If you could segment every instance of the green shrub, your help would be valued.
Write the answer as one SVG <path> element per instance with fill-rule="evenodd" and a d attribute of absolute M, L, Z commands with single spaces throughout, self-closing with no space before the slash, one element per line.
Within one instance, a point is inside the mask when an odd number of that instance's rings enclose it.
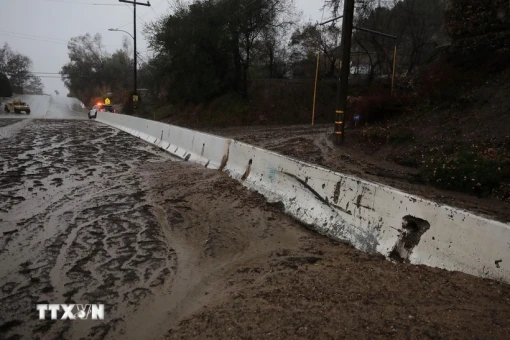
<path fill-rule="evenodd" d="M 395 96 L 391 96 L 390 93 L 376 93 L 357 98 L 351 105 L 352 116 L 359 115 L 362 123 L 382 122 L 390 118 L 401 114 L 407 111 L 407 108 L 415 104 L 416 100 L 414 97 L 405 95 Z"/>
<path fill-rule="evenodd" d="M 382 127 L 376 126 L 372 126 L 374 127 L 369 127 L 361 129 L 360 137 L 365 140 L 373 143 L 380 144 L 385 144 L 388 140 L 388 129 Z"/>
<path fill-rule="evenodd" d="M 505 180 L 509 178 L 508 169 L 508 161 L 501 156 L 489 159 L 483 157 L 475 150 L 463 150 L 450 157 L 441 156 L 431 159 L 426 162 L 425 166 L 422 170 L 422 174 L 426 180 L 437 187 L 455 190 L 469 193 L 484 197 L 489 195 L 502 184 Z"/>
<path fill-rule="evenodd" d="M 414 140 L 415 137 L 413 132 L 409 130 L 403 129 L 398 131 L 391 134 L 390 135 L 388 139 L 390 143 L 395 144 L 403 144 L 410 141 Z"/>
<path fill-rule="evenodd" d="M 484 34 L 509 30 L 510 24 L 510 8 L 508 0 L 450 0 L 445 15 L 446 23 L 445 27 L 448 34 L 455 40 Z"/>
<path fill-rule="evenodd" d="M 419 160 L 414 156 L 408 155 L 410 156 L 406 156 L 395 159 L 395 163 L 399 164 L 400 165 L 408 167 L 417 168 L 419 164 Z"/>

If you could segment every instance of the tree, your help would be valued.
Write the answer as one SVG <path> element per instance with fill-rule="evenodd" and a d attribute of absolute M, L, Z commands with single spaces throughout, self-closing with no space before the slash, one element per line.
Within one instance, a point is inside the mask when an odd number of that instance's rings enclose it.
<path fill-rule="evenodd" d="M 505 31 L 509 31 L 510 23 L 510 3 L 506 0 L 493 0 L 489 1 L 467 0 L 447 0 L 447 9 L 445 14 L 447 22 L 446 29 L 451 38 L 455 40 L 490 33 Z"/>
<path fill-rule="evenodd" d="M 0 73 L 0 97 L 11 97 L 13 94 L 13 92 L 8 78 L 4 73 Z"/>
<path fill-rule="evenodd" d="M 296 30 L 292 35 L 291 40 L 291 44 L 294 48 L 294 56 L 299 56 L 298 59 L 303 59 L 314 60 L 318 52 L 325 57 L 325 61 L 328 65 L 328 69 L 326 73 L 326 77 L 334 77 L 336 69 L 337 62 L 339 58 L 339 53 L 338 49 L 340 42 L 340 35 L 341 31 L 336 25 L 330 25 L 322 29 L 316 25 L 308 23 Z"/>
<path fill-rule="evenodd" d="M 228 17 L 214 1 L 198 1 L 188 6 L 182 5 L 176 9 L 175 13 L 166 17 L 146 28 L 146 32 L 150 45 L 157 53 L 152 64 L 158 66 L 161 75 L 158 80 L 169 90 L 165 91 L 168 95 L 168 100 L 202 101 L 220 94 L 234 86 L 232 79 L 235 79 L 234 71 L 229 67 L 233 64 L 233 46 L 232 37 L 225 33 L 228 27 Z"/>
<path fill-rule="evenodd" d="M 101 82 L 100 72 L 102 68 L 104 56 L 101 36 L 97 34 L 93 37 L 89 34 L 72 38 L 68 44 L 68 54 L 71 61 L 63 66 L 60 72 L 64 84 L 70 91 L 78 96 L 83 102 L 88 102 L 95 96 L 97 89 Z"/>
<path fill-rule="evenodd" d="M 445 0 L 394 0 L 393 2 L 373 0 L 358 0 L 355 6 L 355 25 L 361 27 L 397 36 L 397 43 L 399 54 L 399 64 L 404 72 L 411 73 L 415 67 L 424 63 L 437 45 L 443 44 L 448 41 L 444 31 L 444 18 Z M 365 58 L 370 64 L 371 74 L 370 78 L 374 77 L 375 73 L 382 74 L 390 74 L 392 67 L 394 41 L 375 34 L 355 30 L 353 37 L 354 42 L 353 51 L 360 53 L 365 53 Z M 326 2 L 333 15 L 339 15 L 343 5 L 343 1 L 337 0 L 330 0 Z"/>
<path fill-rule="evenodd" d="M 343 13 L 343 0 L 326 0 L 325 2 L 325 6 L 330 8 L 334 17 L 338 17 L 340 13 Z M 371 0 L 367 0 L 369 1 Z"/>
<path fill-rule="evenodd" d="M 43 86 L 40 79 L 32 74 L 31 70 L 32 66 L 32 62 L 30 58 L 19 53 L 13 51 L 7 43 L 0 49 L 0 72 L 8 76 L 13 91 L 17 93 L 21 93 L 25 92 L 27 88 L 29 89 L 27 93 L 38 92 L 36 93 L 42 92 Z"/>
<path fill-rule="evenodd" d="M 232 90 L 247 95 L 249 75 L 257 54 L 274 74 L 279 48 L 279 32 L 291 23 L 286 15 L 292 7 L 292 0 L 197 0 L 190 4 L 178 3 L 173 14 L 163 18 L 147 27 L 145 31 L 151 47 L 156 53 L 154 65 L 158 65 L 162 73 L 159 82 L 172 91 L 166 91 L 169 100 L 202 101 Z"/>
<path fill-rule="evenodd" d="M 13 57 L 14 53 L 10 47 L 6 42 L 1 49 L 0 47 L 0 73 L 7 74 L 9 70 L 8 69 L 8 64 L 9 60 Z"/>
<path fill-rule="evenodd" d="M 31 60 L 27 57 L 19 54 L 15 54 L 7 63 L 8 75 L 9 73 L 11 83 L 15 92 L 22 93 L 25 85 L 27 85 L 31 80 L 32 75 L 30 71 L 32 64 Z"/>
<path fill-rule="evenodd" d="M 252 61 L 252 55 L 254 46 L 257 40 L 265 33 L 266 37 L 275 36 L 275 29 L 285 29 L 291 22 L 287 20 L 287 16 L 291 14 L 293 2 L 289 0 L 237 0 L 239 1 L 223 0 L 228 12 L 234 13 L 230 21 L 230 26 L 235 37 L 239 39 L 239 47 L 240 53 L 235 57 L 238 57 L 242 66 L 242 73 L 243 79 L 242 86 L 242 90 L 246 95 L 248 86 L 248 71 Z M 276 43 L 274 42 L 270 48 L 274 49 Z"/>
<path fill-rule="evenodd" d="M 284 27 L 269 26 L 265 28 L 255 41 L 253 46 L 252 65 L 250 68 L 249 76 L 252 80 L 258 76 L 264 78 L 285 78 L 290 70 L 291 56 L 289 45 L 290 40 L 289 29 L 294 25 L 289 17 L 289 20 L 283 23 Z"/>
<path fill-rule="evenodd" d="M 39 77 L 32 75 L 31 75 L 29 79 L 24 88 L 24 93 L 27 94 L 31 94 L 42 95 L 43 93 L 44 87 Z"/>
<path fill-rule="evenodd" d="M 60 72 L 65 85 L 73 95 L 77 97 L 84 103 L 91 103 L 92 100 L 99 97 L 102 98 L 107 92 L 113 92 L 117 101 L 123 100 L 128 89 L 132 88 L 133 80 L 132 72 L 133 66 L 129 42 L 124 40 L 123 48 L 114 52 L 113 54 L 109 54 L 103 47 L 101 34 L 94 35 L 86 34 L 86 35 L 75 37 L 71 39 L 68 45 L 69 62 L 63 66 Z"/>
<path fill-rule="evenodd" d="M 57 90 L 54 91 L 57 96 L 59 95 L 59 91 Z"/>

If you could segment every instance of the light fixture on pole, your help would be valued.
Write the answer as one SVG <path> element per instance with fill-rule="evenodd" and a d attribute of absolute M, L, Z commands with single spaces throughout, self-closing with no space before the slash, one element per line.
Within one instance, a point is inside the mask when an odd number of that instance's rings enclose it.
<path fill-rule="evenodd" d="M 151 6 L 149 2 L 147 0 L 147 3 L 142 3 L 134 1 L 123 0 L 119 0 L 119 2 L 124 3 L 132 4 L 133 6 L 133 33 L 132 37 L 134 41 L 134 90 L 132 98 L 133 104 L 133 109 L 137 109 L 138 105 L 137 82 L 137 50 L 136 27 L 136 5 L 140 5 L 149 7 Z"/>
<path fill-rule="evenodd" d="M 135 40 L 133 35 L 130 33 L 124 30 L 110 28 L 109 30 L 108 28 L 108 31 L 121 32 L 128 34 L 133 40 Z"/>

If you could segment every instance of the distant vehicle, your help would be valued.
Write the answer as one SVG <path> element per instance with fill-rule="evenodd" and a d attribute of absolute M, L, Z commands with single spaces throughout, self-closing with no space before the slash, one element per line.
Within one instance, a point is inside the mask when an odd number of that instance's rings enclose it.
<path fill-rule="evenodd" d="M 99 104 L 94 105 L 90 111 L 88 113 L 88 119 L 97 118 L 97 113 L 100 112 L 108 112 L 117 113 L 117 112 L 113 107 L 112 105 L 108 105 L 97 103 Z"/>
<path fill-rule="evenodd" d="M 25 112 L 26 114 L 30 114 L 31 110 L 30 111 L 30 106 L 26 103 L 22 101 L 18 98 L 16 98 L 11 102 L 7 102 L 4 107 L 4 111 L 8 113 L 14 111 L 12 112 L 18 113 Z"/>

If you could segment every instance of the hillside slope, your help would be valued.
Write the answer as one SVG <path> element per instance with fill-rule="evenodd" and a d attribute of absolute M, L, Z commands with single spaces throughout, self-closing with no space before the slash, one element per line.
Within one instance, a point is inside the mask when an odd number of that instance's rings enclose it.
<path fill-rule="evenodd" d="M 406 89 L 402 88 L 397 98 L 393 99 L 382 92 L 369 92 L 351 101 L 350 111 L 362 114 L 362 124 L 358 129 L 347 129 L 345 144 L 340 147 L 334 145 L 331 138 L 333 124 L 315 126 L 288 126 L 206 129 L 212 132 L 241 140 L 339 171 L 390 185 L 421 196 L 510 222 L 510 64 L 510 39 L 508 34 L 499 34 L 488 37 L 479 37 L 463 41 L 440 50 L 435 61 L 423 68 Z"/>
<path fill-rule="evenodd" d="M 352 129 L 352 122 L 348 121 L 345 144 L 340 147 L 335 146 L 331 140 L 335 92 L 334 82 L 322 81 L 319 90 L 316 122 L 330 124 L 310 127 L 311 118 L 311 99 L 313 95 L 313 83 L 293 80 L 285 81 L 280 80 L 252 82 L 250 98 L 246 101 L 235 95 L 227 95 L 205 104 L 161 109 L 166 122 L 200 129 L 234 138 L 333 169 L 390 185 L 415 194 L 505 220 L 510 222 L 510 63 L 510 31 L 460 40 L 452 45 L 440 48 L 432 61 L 411 78 L 399 80 L 397 94 L 393 99 L 387 89 L 375 83 L 369 88 L 351 87 L 348 119 L 358 112 L 362 120 L 360 128 Z"/>

